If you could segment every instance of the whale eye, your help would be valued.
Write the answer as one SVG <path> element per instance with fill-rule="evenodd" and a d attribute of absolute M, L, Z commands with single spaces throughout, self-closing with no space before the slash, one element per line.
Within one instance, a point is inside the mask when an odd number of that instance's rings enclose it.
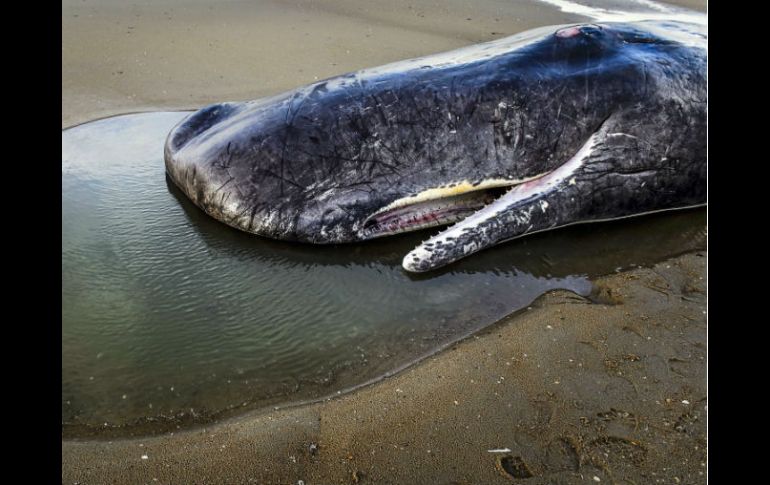
<path fill-rule="evenodd" d="M 603 29 L 599 26 L 591 24 L 589 24 L 580 27 L 581 33 L 585 35 L 592 36 L 596 36 L 601 34 Z"/>

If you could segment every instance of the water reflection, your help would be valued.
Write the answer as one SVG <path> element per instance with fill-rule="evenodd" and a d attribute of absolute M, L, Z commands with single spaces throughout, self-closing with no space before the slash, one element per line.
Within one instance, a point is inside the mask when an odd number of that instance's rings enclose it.
<path fill-rule="evenodd" d="M 404 273 L 414 280 L 432 279 L 448 274 L 462 274 L 483 273 L 506 274 L 528 273 L 536 277 L 554 278 L 578 275 L 597 276 L 634 266 L 650 264 L 686 251 L 706 247 L 706 212 L 704 208 L 655 214 L 602 223 L 577 225 L 534 235 L 507 243 L 439 270 L 420 274 Z M 354 265 L 367 266 L 375 263 L 391 268 L 400 268 L 403 256 L 437 230 L 427 230 L 354 244 L 323 246 L 313 246 L 301 243 L 290 243 L 255 237 L 238 230 L 226 227 L 201 211 L 166 177 L 168 191 L 184 210 L 190 222 L 210 247 L 225 251 L 233 258 L 263 258 L 284 264 L 327 265 Z"/>

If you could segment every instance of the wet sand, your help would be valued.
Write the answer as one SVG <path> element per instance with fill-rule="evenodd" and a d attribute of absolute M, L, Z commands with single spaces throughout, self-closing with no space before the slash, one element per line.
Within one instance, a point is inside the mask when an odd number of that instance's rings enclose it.
<path fill-rule="evenodd" d="M 594 300 L 559 291 L 540 298 L 529 310 L 513 316 L 392 378 L 331 401 L 272 412 L 258 412 L 209 428 L 141 440 L 62 443 L 62 483 L 357 483 L 510 483 L 514 475 L 529 483 L 705 483 L 706 353 L 705 253 L 685 255 L 657 266 L 599 279 Z M 62 127 L 105 116 L 141 110 L 194 108 L 211 102 L 257 98 L 340 73 L 498 38 L 537 26 L 586 20 L 534 1 L 486 0 L 482 2 L 374 1 L 337 0 L 320 4 L 309 0 L 249 2 L 64 0 L 62 10 Z M 686 0 L 676 3 L 705 10 L 705 3 Z"/>
<path fill-rule="evenodd" d="M 591 299 L 560 291 L 542 296 L 529 309 L 514 315 L 410 369 L 377 384 L 330 401 L 290 409 L 252 414 L 213 427 L 155 438 L 109 442 L 63 443 L 63 483 L 300 483 L 501 483 L 509 483 L 512 477 L 533 476 L 525 483 L 705 483 L 706 435 L 706 371 L 705 252 L 686 255 L 657 265 L 598 279 Z"/>

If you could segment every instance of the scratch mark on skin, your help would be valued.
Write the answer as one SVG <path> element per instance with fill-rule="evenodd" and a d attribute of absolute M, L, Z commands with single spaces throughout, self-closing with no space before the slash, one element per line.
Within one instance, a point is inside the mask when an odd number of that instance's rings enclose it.
<path fill-rule="evenodd" d="M 216 189 L 215 188 L 214 193 L 216 193 L 220 191 L 223 188 L 234 180 L 233 176 L 232 178 L 231 176 L 230 178 Z"/>
<path fill-rule="evenodd" d="M 281 187 L 284 182 L 288 183 L 300 189 L 304 189 L 304 187 L 291 180 L 281 176 L 281 175 L 274 172 L 268 169 L 263 168 L 263 169 L 258 170 L 262 173 L 277 179 L 281 181 Z M 283 190 L 281 190 L 281 195 L 283 195 Z"/>
<path fill-rule="evenodd" d="M 285 159 L 288 141 L 295 118 L 297 114 L 305 103 L 307 96 L 304 96 L 296 110 L 292 113 L 292 106 L 295 99 L 300 96 L 301 93 L 296 93 L 290 100 L 287 108 L 286 119 L 285 123 L 287 128 L 284 133 L 280 164 L 280 174 L 278 177 L 280 180 L 280 195 L 284 196 L 284 182 L 288 182 L 284 175 L 284 171 Z M 300 187 L 297 183 L 292 182 L 292 184 Z"/>
<path fill-rule="evenodd" d="M 589 73 L 590 59 L 590 55 L 587 53 L 585 65 L 585 72 L 584 76 L 585 90 L 584 104 L 583 108 L 587 110 L 589 101 Z"/>

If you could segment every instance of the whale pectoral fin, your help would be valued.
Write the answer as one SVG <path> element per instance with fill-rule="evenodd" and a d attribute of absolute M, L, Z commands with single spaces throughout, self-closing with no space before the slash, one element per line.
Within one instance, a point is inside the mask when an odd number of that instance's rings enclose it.
<path fill-rule="evenodd" d="M 559 226 L 565 222 L 565 210 L 571 213 L 579 206 L 576 177 L 580 174 L 586 161 L 596 147 L 598 134 L 594 134 L 573 158 L 551 173 L 532 181 L 516 186 L 492 203 L 423 243 L 404 257 L 403 268 L 411 272 L 425 272 L 451 263 L 483 249 L 526 234 Z"/>
<path fill-rule="evenodd" d="M 404 269 L 411 272 L 423 272 L 441 267 L 496 244 L 528 234 L 575 223 L 617 218 L 629 215 L 705 203 L 705 182 L 705 168 L 669 164 L 660 153 L 640 148 L 640 140 L 631 134 L 611 132 L 610 125 L 606 124 L 596 132 L 570 160 L 545 176 L 514 187 L 494 202 L 426 241 L 405 256 L 403 263 Z M 689 189 L 691 194 L 682 198 Z"/>

